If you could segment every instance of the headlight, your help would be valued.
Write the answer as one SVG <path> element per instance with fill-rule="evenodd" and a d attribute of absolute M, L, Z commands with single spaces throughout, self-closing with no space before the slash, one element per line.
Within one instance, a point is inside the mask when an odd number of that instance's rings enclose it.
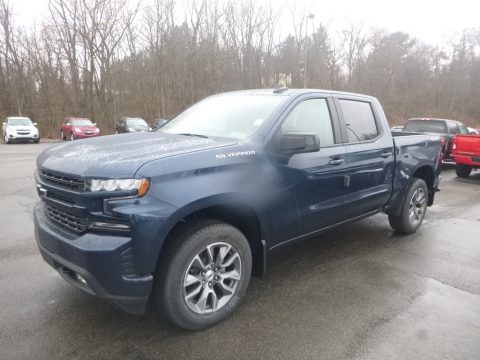
<path fill-rule="evenodd" d="M 95 130 L 96 133 L 99 133 L 100 131 L 97 127 Z"/>
<path fill-rule="evenodd" d="M 74 128 L 74 131 L 77 133 L 81 133 L 81 129 L 79 128 Z"/>
<path fill-rule="evenodd" d="M 135 129 L 131 128 L 128 128 L 128 131 L 131 132 L 135 132 Z"/>
<path fill-rule="evenodd" d="M 88 181 L 87 182 L 87 187 L 90 191 L 94 192 L 105 191 L 109 192 L 122 191 L 128 191 L 137 190 L 137 196 L 144 196 L 147 192 L 149 188 L 149 179 L 111 179 L 107 180 L 93 179 Z"/>

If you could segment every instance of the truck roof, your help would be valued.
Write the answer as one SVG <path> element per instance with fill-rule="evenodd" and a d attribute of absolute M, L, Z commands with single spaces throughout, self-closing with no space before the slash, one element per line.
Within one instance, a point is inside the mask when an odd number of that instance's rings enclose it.
<path fill-rule="evenodd" d="M 227 92 L 228 93 L 236 94 L 257 95 L 267 95 L 290 96 L 296 96 L 306 94 L 319 93 L 329 95 L 338 95 L 360 97 L 368 99 L 376 99 L 375 97 L 363 94 L 330 90 L 320 89 L 298 89 L 296 88 L 292 89 L 284 87 L 284 88 L 253 89 L 243 90 Z"/>
<path fill-rule="evenodd" d="M 461 123 L 460 121 L 456 120 L 440 118 L 436 118 L 424 117 L 422 118 L 419 117 L 415 118 L 411 118 L 406 121 L 409 121 L 414 120 L 419 121 L 417 120 L 424 121 L 431 121 L 429 120 L 438 121 L 453 122 L 457 123 Z"/>

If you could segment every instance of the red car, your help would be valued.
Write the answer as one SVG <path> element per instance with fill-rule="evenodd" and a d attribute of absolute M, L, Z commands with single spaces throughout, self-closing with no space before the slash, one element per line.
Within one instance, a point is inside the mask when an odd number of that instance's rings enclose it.
<path fill-rule="evenodd" d="M 480 168 L 480 135 L 456 135 L 453 143 L 452 150 L 452 156 L 454 157 L 456 164 L 456 173 L 458 177 L 462 177 L 464 178 L 469 176 L 472 170 Z"/>
<path fill-rule="evenodd" d="M 67 139 L 71 140 L 87 138 L 99 136 L 101 135 L 100 131 L 94 122 L 93 124 L 92 121 L 86 118 L 66 117 L 61 127 L 61 137 L 63 141 Z"/>

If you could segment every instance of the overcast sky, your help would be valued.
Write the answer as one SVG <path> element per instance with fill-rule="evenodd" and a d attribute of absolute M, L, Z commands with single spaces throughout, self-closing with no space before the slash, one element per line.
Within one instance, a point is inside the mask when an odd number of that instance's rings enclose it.
<path fill-rule="evenodd" d="M 278 9 L 285 8 L 284 14 L 281 20 L 284 24 L 283 29 L 290 29 L 289 9 L 294 4 L 300 11 L 304 6 L 306 11 L 315 14 L 315 22 L 321 22 L 330 29 L 334 31 L 340 29 L 348 22 L 363 23 L 366 28 L 383 28 L 389 31 L 403 31 L 428 43 L 435 45 L 456 37 L 466 28 L 480 27 L 480 1 L 457 0 L 453 1 L 436 0 L 363 0 L 359 1 L 351 0 L 330 1 L 320 0 L 271 0 L 273 5 Z M 40 23 L 42 19 L 48 12 L 48 0 L 12 0 L 17 23 L 29 27 L 36 23 Z M 140 0 L 145 4 L 150 0 Z"/>

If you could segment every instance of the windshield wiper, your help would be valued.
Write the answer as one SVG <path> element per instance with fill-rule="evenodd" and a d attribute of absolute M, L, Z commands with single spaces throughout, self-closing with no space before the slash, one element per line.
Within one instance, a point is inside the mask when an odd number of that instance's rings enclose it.
<path fill-rule="evenodd" d="M 208 136 L 199 134 L 189 133 L 181 133 L 177 135 L 189 136 L 193 137 L 208 138 Z"/>

